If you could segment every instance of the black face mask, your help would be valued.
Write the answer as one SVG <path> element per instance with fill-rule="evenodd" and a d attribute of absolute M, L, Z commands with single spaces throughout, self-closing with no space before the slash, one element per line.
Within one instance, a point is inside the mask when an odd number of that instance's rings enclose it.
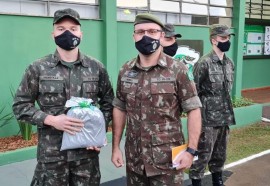
<path fill-rule="evenodd" d="M 176 42 L 172 44 L 172 45 L 164 47 L 163 48 L 164 53 L 172 57 L 176 54 L 178 48 L 178 44 Z"/>
<path fill-rule="evenodd" d="M 229 50 L 230 46 L 230 44 L 231 44 L 229 40 L 225 42 L 218 42 L 218 43 L 217 47 L 221 50 L 219 51 L 226 52 Z"/>
<path fill-rule="evenodd" d="M 71 50 L 72 50 L 77 47 L 80 43 L 80 38 L 71 33 L 71 32 L 67 30 L 68 31 L 66 31 L 60 35 L 55 37 L 55 41 L 56 45 L 57 45 L 61 48 L 68 51 Z"/>
<path fill-rule="evenodd" d="M 136 47 L 138 51 L 144 55 L 149 55 L 153 53 L 158 49 L 160 45 L 160 41 L 144 35 L 143 38 L 135 43 L 135 47 Z"/>

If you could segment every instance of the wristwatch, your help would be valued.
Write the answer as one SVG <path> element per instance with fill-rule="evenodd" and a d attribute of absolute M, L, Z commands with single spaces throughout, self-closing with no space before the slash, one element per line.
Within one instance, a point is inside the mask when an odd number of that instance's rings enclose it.
<path fill-rule="evenodd" d="M 187 147 L 186 151 L 195 157 L 196 156 L 198 155 L 198 151 L 189 147 Z"/>

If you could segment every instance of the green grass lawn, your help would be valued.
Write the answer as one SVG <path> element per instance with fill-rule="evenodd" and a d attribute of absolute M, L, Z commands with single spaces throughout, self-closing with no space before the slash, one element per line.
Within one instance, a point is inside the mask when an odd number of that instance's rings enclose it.
<path fill-rule="evenodd" d="M 259 122 L 248 126 L 237 129 L 231 129 L 230 133 L 228 146 L 227 151 L 227 160 L 225 164 L 228 164 L 242 159 L 261 152 L 270 149 L 270 123 L 263 122 Z M 186 171 L 184 172 L 188 174 L 188 170 L 184 170 Z M 208 170 L 208 167 L 207 167 L 205 172 L 209 171 Z"/>
<path fill-rule="evenodd" d="M 258 122 L 260 123 L 253 124 L 246 127 L 241 128 L 237 129 L 233 129 L 230 131 L 230 135 L 229 140 L 227 151 L 227 159 L 226 164 L 228 164 L 247 157 L 261 152 L 270 149 L 270 123 L 262 122 Z"/>

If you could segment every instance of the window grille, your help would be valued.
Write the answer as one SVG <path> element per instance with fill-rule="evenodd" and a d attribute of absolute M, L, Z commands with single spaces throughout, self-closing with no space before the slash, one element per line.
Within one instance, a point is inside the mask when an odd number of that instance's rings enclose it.
<path fill-rule="evenodd" d="M 201 25 L 222 24 L 226 24 L 231 26 L 232 22 L 232 18 L 233 0 L 117 0 L 117 19 L 120 21 L 134 21 L 136 14 L 145 12 L 149 12 L 158 16 L 163 22 L 167 22 L 175 24 L 186 25 Z"/>
<path fill-rule="evenodd" d="M 245 15 L 246 18 L 259 19 L 265 20 L 266 19 L 270 19 L 270 0 L 246 0 Z"/>
<path fill-rule="evenodd" d="M 1 0 L 0 3 L 0 14 L 14 14 L 19 15 L 40 16 L 53 16 L 55 11 L 59 9 L 70 8 L 71 8 L 79 12 L 81 18 L 88 19 L 98 19 L 100 18 L 99 11 L 99 0 Z"/>

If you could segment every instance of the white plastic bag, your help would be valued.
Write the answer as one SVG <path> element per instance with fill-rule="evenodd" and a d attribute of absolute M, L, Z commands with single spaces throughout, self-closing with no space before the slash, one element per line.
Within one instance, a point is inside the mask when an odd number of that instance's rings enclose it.
<path fill-rule="evenodd" d="M 92 99 L 89 99 L 77 97 L 71 97 L 71 99 L 66 102 L 66 107 L 71 107 L 71 109 L 67 112 L 67 116 L 83 120 L 84 122 L 84 126 L 80 132 L 77 132 L 74 136 L 66 132 L 63 133 L 61 151 L 63 150 L 81 148 L 92 147 L 96 146 L 97 147 L 104 147 L 107 143 L 106 137 L 105 120 L 103 114 L 98 107 L 92 105 Z"/>

